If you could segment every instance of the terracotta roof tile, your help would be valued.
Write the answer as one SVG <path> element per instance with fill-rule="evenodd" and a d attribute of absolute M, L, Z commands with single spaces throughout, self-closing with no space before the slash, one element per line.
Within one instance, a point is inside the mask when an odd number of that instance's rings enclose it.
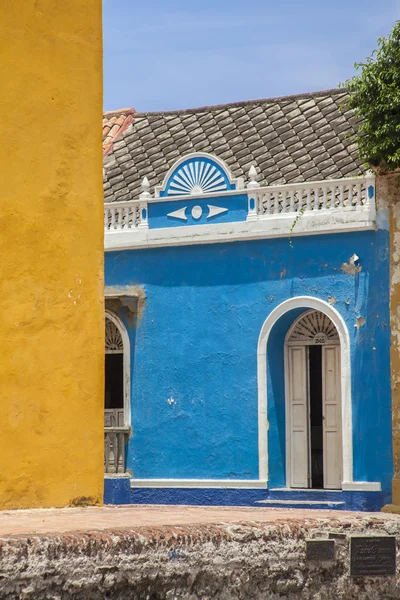
<path fill-rule="evenodd" d="M 115 111 L 111 111 L 103 113 L 103 155 L 105 156 L 111 152 L 114 144 L 126 130 L 133 121 L 133 117 L 136 111 L 132 108 L 127 109 L 122 109 Z"/>
<path fill-rule="evenodd" d="M 146 174 L 152 187 L 162 184 L 165 175 L 177 159 L 189 153 L 203 151 L 209 152 L 225 160 L 234 177 L 247 176 L 250 164 L 254 163 L 260 176 L 260 184 L 292 183 L 312 179 L 316 180 L 364 174 L 363 166 L 357 155 L 357 147 L 346 137 L 356 131 L 358 121 L 350 110 L 343 106 L 348 95 L 346 90 L 340 89 L 280 98 L 265 99 L 186 110 L 151 113 L 137 113 L 131 108 L 105 114 L 103 125 L 103 141 L 105 137 L 105 180 L 107 184 L 107 201 L 120 199 L 122 191 L 121 183 L 123 178 L 130 198 L 137 198 L 141 190 L 141 181 Z M 118 140 L 115 149 L 113 144 Z"/>

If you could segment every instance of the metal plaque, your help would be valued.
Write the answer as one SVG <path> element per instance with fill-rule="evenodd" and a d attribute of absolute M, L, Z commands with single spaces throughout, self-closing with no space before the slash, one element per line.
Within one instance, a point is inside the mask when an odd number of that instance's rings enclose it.
<path fill-rule="evenodd" d="M 327 562 L 334 561 L 335 557 L 335 540 L 306 540 L 306 562 Z"/>
<path fill-rule="evenodd" d="M 350 575 L 353 577 L 366 576 L 390 576 L 396 574 L 396 540 L 394 536 L 373 536 L 369 537 L 351 537 L 350 554 Z"/>

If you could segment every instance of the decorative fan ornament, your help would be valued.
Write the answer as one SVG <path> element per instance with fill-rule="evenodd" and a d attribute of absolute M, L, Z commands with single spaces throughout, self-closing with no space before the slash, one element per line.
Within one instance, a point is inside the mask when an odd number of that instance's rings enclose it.
<path fill-rule="evenodd" d="M 328 316 L 319 311 L 312 311 L 307 313 L 299 319 L 292 331 L 288 341 L 291 342 L 298 342 L 302 341 L 316 344 L 335 343 L 339 343 L 339 337 L 335 326 Z"/>
<path fill-rule="evenodd" d="M 123 342 L 121 334 L 118 328 L 110 319 L 106 318 L 105 327 L 105 350 L 106 354 L 112 354 L 123 353 Z"/>
<path fill-rule="evenodd" d="M 174 173 L 170 181 L 168 192 L 169 196 L 199 195 L 207 193 L 226 191 L 228 188 L 226 177 L 222 170 L 216 166 L 204 160 L 199 158 L 183 165 Z"/>

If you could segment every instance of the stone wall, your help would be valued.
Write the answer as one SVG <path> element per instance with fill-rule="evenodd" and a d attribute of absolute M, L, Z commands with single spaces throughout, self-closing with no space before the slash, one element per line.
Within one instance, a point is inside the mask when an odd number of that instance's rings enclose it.
<path fill-rule="evenodd" d="M 400 520 L 394 516 L 349 515 L 336 518 L 300 518 L 295 512 L 293 517 L 271 524 L 248 522 L 237 524 L 144 528 L 65 534 L 24 535 L 4 537 L 0 540 L 0 599 L 95 600 L 99 599 L 166 600 L 183 599 L 187 600 L 230 599 L 256 600 L 305 599 L 387 600 L 400 598 L 400 577 L 363 578 L 353 579 L 349 577 L 349 535 L 400 535 Z M 328 538 L 329 533 L 343 534 L 344 539 L 336 539 L 336 558 L 334 562 L 321 564 L 305 562 L 305 539 Z"/>

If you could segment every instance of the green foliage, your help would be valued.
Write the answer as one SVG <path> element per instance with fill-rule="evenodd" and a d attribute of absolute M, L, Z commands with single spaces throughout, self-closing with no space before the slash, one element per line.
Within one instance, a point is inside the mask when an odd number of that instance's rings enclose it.
<path fill-rule="evenodd" d="M 346 105 L 352 109 L 356 116 L 362 118 L 357 137 L 360 158 L 370 166 L 374 167 L 378 170 L 387 171 L 400 168 L 400 21 L 397 21 L 388 38 L 378 38 L 378 47 L 366 61 L 355 65 L 358 74 L 343 84 L 351 93 Z"/>

